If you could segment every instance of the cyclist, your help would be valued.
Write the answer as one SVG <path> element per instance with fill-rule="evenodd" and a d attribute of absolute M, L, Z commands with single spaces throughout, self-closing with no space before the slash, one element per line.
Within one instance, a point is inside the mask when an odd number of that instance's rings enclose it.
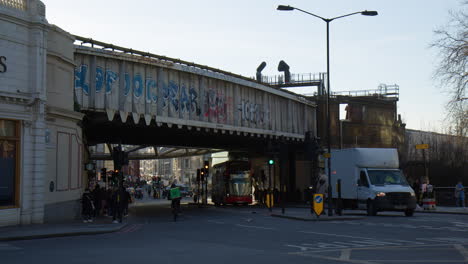
<path fill-rule="evenodd" d="M 174 183 L 171 186 L 171 188 L 168 194 L 168 199 L 171 200 L 171 205 L 172 211 L 174 215 L 174 221 L 176 221 L 177 215 L 180 211 L 180 203 L 181 199 L 180 190 Z"/>

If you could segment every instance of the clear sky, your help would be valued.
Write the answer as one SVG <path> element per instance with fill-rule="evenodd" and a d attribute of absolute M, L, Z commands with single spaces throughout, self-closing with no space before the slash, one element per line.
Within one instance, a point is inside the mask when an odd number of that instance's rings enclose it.
<path fill-rule="evenodd" d="M 377 89 L 379 84 L 397 84 L 400 88 L 400 100 L 398 104 L 398 111 L 408 128 L 443 132 L 445 114 L 444 106 L 449 99 L 433 79 L 437 51 L 428 47 L 435 37 L 433 31 L 448 23 L 448 11 L 462 8 L 460 0 L 284 0 L 136 0 L 132 1 L 116 0 L 101 1 L 91 0 L 70 1 L 58 0 L 42 0 L 46 6 L 46 14 L 48 21 L 73 34 L 117 45 L 206 65 L 250 77 L 255 76 L 256 69 L 263 60 L 268 64 L 263 71 L 263 75 L 278 75 L 277 67 L 280 60 L 287 62 L 292 73 L 311 73 L 326 72 L 326 23 L 312 16 L 296 11 L 276 11 L 278 4 L 290 5 L 327 18 L 365 10 L 376 10 L 380 15 L 373 17 L 355 15 L 330 22 L 330 63 L 331 91 L 342 91 Z M 314 92 L 313 88 L 296 92 Z"/>

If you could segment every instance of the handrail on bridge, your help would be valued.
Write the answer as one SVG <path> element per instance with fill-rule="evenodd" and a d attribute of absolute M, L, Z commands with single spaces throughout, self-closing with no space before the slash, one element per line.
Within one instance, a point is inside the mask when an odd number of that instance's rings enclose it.
<path fill-rule="evenodd" d="M 87 38 L 75 35 L 72 36 L 77 40 L 81 41 L 81 45 L 86 44 L 90 44 L 94 49 L 94 45 L 100 46 L 104 49 L 112 49 L 112 51 L 120 51 L 124 53 L 129 53 L 133 55 L 138 55 L 142 56 L 170 62 L 188 66 L 226 75 L 238 78 L 252 82 L 258 82 L 254 79 L 240 75 L 218 69 L 214 68 L 208 66 L 182 60 L 154 54 L 149 52 L 145 52 L 137 50 L 127 48 L 95 40 L 91 38 Z"/>
<path fill-rule="evenodd" d="M 1 5 L 17 9 L 25 11 L 27 6 L 27 1 L 25 0 L 0 0 L 0 5 Z"/>
<path fill-rule="evenodd" d="M 398 99 L 399 97 L 399 86 L 395 84 L 396 85 L 390 85 L 380 84 L 378 88 L 379 89 L 362 90 L 346 91 L 342 91 L 332 92 L 331 96 L 366 96 L 366 97 L 370 96 L 374 96 L 388 98 L 394 98 Z"/>

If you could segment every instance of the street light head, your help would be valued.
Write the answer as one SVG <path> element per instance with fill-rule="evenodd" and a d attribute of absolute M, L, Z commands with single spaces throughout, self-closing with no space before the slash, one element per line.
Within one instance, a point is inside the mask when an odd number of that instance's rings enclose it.
<path fill-rule="evenodd" d="M 378 14 L 378 12 L 376 11 L 370 11 L 364 10 L 366 11 L 362 11 L 361 14 L 367 16 L 377 16 Z"/>
<path fill-rule="evenodd" d="M 288 5 L 289 6 L 282 5 L 278 5 L 277 10 L 284 11 L 290 11 L 294 10 L 294 7 L 292 7 Z"/>

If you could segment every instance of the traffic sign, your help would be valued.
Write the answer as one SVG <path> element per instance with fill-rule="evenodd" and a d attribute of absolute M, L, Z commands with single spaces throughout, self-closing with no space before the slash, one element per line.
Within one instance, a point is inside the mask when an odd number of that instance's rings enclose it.
<path fill-rule="evenodd" d="M 417 144 L 416 147 L 416 149 L 429 149 L 429 144 Z"/>
<path fill-rule="evenodd" d="M 323 212 L 323 194 L 314 194 L 313 199 L 313 209 L 317 217 Z"/>

